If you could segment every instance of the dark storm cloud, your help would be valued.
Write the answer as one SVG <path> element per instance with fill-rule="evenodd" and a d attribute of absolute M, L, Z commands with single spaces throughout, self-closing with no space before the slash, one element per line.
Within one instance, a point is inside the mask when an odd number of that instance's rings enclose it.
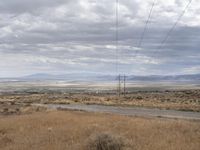
<path fill-rule="evenodd" d="M 58 73 L 74 71 L 83 71 L 100 72 L 104 69 L 103 73 L 115 73 L 116 58 L 115 41 L 115 0 L 99 0 L 26 0 L 8 0 L 0 2 L 0 67 L 1 69 L 0 76 L 29 74 L 40 72 Z M 188 0 L 165 0 L 157 1 L 141 46 L 142 47 L 138 47 L 139 40 L 143 31 L 153 0 L 142 1 L 136 0 L 122 0 L 119 5 L 119 71 L 134 74 L 165 74 L 169 72 L 173 74 L 190 73 L 200 73 L 200 56 L 199 52 L 200 40 L 200 12 L 200 1 L 194 0 L 189 8 L 163 46 L 159 48 L 160 44 L 187 4 Z"/>

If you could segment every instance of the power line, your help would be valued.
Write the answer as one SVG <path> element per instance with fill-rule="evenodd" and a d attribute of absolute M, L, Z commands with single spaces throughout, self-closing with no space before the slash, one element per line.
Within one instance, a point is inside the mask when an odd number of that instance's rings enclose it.
<path fill-rule="evenodd" d="M 120 98 L 121 94 L 121 75 L 119 73 L 119 77 L 118 88 L 118 95 Z"/>
<path fill-rule="evenodd" d="M 144 28 L 138 43 L 137 48 L 141 48 L 142 43 L 146 32 L 147 30 L 148 25 L 150 21 L 154 7 L 156 3 L 156 0 L 154 0 L 151 7 L 147 20 L 146 20 Z M 138 54 L 139 50 L 136 50 L 136 51 L 133 57 L 136 57 Z"/>
<path fill-rule="evenodd" d="M 186 11 L 190 5 L 192 1 L 193 0 L 189 0 L 189 1 L 185 8 L 177 19 L 176 21 L 168 32 L 163 40 L 159 46 L 158 49 L 161 49 L 168 39 L 173 31 L 174 31 L 175 28 L 181 19 L 184 15 Z"/>
<path fill-rule="evenodd" d="M 146 21 L 143 32 L 142 33 L 142 34 L 137 47 L 140 48 L 142 44 L 144 37 L 145 34 L 150 20 L 153 10 L 154 6 L 155 6 L 156 0 L 154 0 L 151 8 L 149 13 L 148 18 Z"/>
<path fill-rule="evenodd" d="M 118 50 L 119 44 L 119 30 L 118 32 L 119 28 L 119 0 L 116 0 L 116 11 L 115 9 L 116 13 L 115 11 L 116 16 L 116 20 L 115 25 L 116 29 L 115 40 L 116 44 L 115 42 L 116 46 L 115 44 L 116 48 L 116 76 L 119 72 L 119 48 Z M 121 87 L 120 74 L 119 75 L 117 78 L 118 78 L 118 83 L 116 88 L 118 96 L 120 97 L 121 89 Z"/>
<path fill-rule="evenodd" d="M 124 91 L 123 92 L 125 98 L 126 95 L 126 75 L 124 73 Z"/>
<path fill-rule="evenodd" d="M 115 44 L 116 47 L 116 74 L 118 74 L 119 70 L 119 48 L 118 50 L 119 42 L 119 30 L 118 32 L 119 26 L 119 0 L 116 0 L 116 13 L 115 11 L 116 15 L 116 23 L 115 21 L 116 25 L 115 23 L 116 27 L 115 41 L 116 43 L 115 42 L 116 46 Z"/>
<path fill-rule="evenodd" d="M 155 51 L 153 51 L 153 52 L 155 56 L 159 56 L 157 54 L 160 49 L 163 48 L 164 45 L 167 41 L 171 34 L 174 30 L 181 19 L 184 15 L 186 11 L 190 5 L 192 1 L 193 0 L 189 0 L 188 4 L 186 6 L 183 10 L 180 15 L 170 29 L 167 33 L 163 40 L 161 42 L 159 46 L 158 45 Z"/>

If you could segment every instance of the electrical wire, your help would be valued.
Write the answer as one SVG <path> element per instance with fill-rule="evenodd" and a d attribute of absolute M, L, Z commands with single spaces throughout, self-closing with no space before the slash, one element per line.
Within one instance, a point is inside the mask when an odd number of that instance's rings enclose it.
<path fill-rule="evenodd" d="M 142 44 L 145 34 L 147 30 L 148 25 L 150 21 L 153 10 L 154 6 L 155 6 L 156 0 L 154 0 L 151 8 L 149 13 L 148 18 L 146 21 L 145 26 L 140 39 L 137 47 L 140 48 Z"/>
<path fill-rule="evenodd" d="M 163 46 L 167 41 L 171 34 L 172 33 L 179 22 L 184 15 L 186 11 L 190 5 L 192 1 L 193 0 L 189 0 L 188 4 L 186 6 L 180 15 L 175 22 L 171 28 L 167 33 L 165 37 L 160 44 L 158 48 L 159 49 L 161 49 Z"/>
<path fill-rule="evenodd" d="M 150 22 L 150 21 L 152 14 L 154 8 L 157 1 L 158 0 L 154 0 L 150 9 L 150 10 L 147 20 L 146 20 L 144 28 L 138 43 L 137 48 L 140 49 L 142 45 L 143 39 L 144 41 L 145 34 L 147 31 L 148 25 Z M 140 50 L 136 50 L 134 55 L 132 56 L 135 57 L 138 55 L 138 54 Z"/>
<path fill-rule="evenodd" d="M 119 28 L 119 0 L 116 0 L 116 13 L 115 11 L 116 15 L 115 13 L 116 17 L 116 21 L 115 24 L 116 28 L 115 39 L 116 53 L 116 74 L 120 73 L 119 72 L 119 47 L 118 49 L 119 45 L 119 30 L 118 32 Z"/>

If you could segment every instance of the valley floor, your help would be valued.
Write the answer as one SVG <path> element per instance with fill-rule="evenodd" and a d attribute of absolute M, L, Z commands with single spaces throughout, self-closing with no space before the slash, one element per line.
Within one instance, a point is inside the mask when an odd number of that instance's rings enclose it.
<path fill-rule="evenodd" d="M 154 91 L 139 91 L 126 94 L 125 96 L 121 95 L 121 97 L 116 96 L 116 94 L 112 93 L 73 93 L 67 92 L 69 93 L 63 93 L 59 91 L 55 91 L 50 93 L 27 93 L 19 94 L 13 93 L 4 94 L 0 95 L 0 114 L 3 113 L 5 114 L 13 111 L 19 113 L 24 106 L 28 106 L 32 104 L 83 104 L 90 105 L 94 104 L 101 105 L 118 106 L 141 107 L 154 108 L 167 109 L 187 111 L 193 111 L 200 112 L 200 90 L 195 90 L 190 89 L 186 90 L 176 90 Z"/>

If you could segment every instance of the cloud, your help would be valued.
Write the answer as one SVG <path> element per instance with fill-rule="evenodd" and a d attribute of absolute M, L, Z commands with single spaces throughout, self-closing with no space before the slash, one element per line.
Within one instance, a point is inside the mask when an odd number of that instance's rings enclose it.
<path fill-rule="evenodd" d="M 152 0 L 141 1 L 139 0 L 127 0 L 119 1 L 119 53 L 116 55 L 115 42 L 115 0 L 103 0 L 99 1 L 93 0 L 8 0 L 0 2 L 0 60 L 1 68 L 0 76 L 11 75 L 15 75 L 43 72 L 57 72 L 86 71 L 108 73 L 115 73 L 116 63 L 116 59 L 118 56 L 119 64 L 119 71 L 123 73 L 136 74 L 166 74 L 171 73 L 176 74 L 180 74 L 184 69 L 200 65 L 199 45 L 200 23 L 200 17 L 199 13 L 200 7 L 200 2 L 197 0 L 193 0 L 190 6 L 162 48 L 158 48 L 161 42 L 184 9 L 188 2 L 187 0 L 161 0 L 156 3 L 146 32 L 141 47 L 138 47 L 139 40 L 144 29 L 145 23 L 152 5 Z M 198 73 L 198 70 L 192 71 L 191 69 L 191 73 Z"/>
<path fill-rule="evenodd" d="M 185 68 L 183 69 L 183 73 L 188 74 L 199 73 L 200 71 L 200 66 L 192 66 L 194 67 Z"/>
<path fill-rule="evenodd" d="M 51 7 L 49 8 L 54 7 L 58 5 L 60 5 L 66 2 L 70 2 L 70 0 L 64 1 L 66 0 L 33 0 L 8 0 L 4 1 L 0 1 L 0 12 L 3 13 L 10 13 L 15 15 L 28 12 L 36 12 L 40 9 Z"/>

